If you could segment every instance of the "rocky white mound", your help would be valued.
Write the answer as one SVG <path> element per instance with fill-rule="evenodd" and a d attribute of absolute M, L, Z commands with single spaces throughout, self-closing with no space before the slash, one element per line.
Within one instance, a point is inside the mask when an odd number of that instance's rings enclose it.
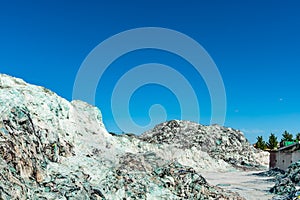
<path fill-rule="evenodd" d="M 0 170 L 0 199 L 157 199 L 241 199 L 237 194 L 225 191 L 217 187 L 209 185 L 199 173 L 202 170 L 213 169 L 211 170 L 230 169 L 232 159 L 235 165 L 257 165 L 251 147 L 246 143 L 245 139 L 233 131 L 228 129 L 230 133 L 223 137 L 221 133 L 227 130 L 221 127 L 214 126 L 210 129 L 188 122 L 175 121 L 178 125 L 183 124 L 193 130 L 195 126 L 202 127 L 200 132 L 189 131 L 190 143 L 179 142 L 184 138 L 175 133 L 176 138 L 173 143 L 170 139 L 163 141 L 154 135 L 150 137 L 151 133 L 147 133 L 140 137 L 123 135 L 115 136 L 108 133 L 103 125 L 100 110 L 81 101 L 68 102 L 45 88 L 28 84 L 21 80 L 4 75 L 0 75 Z M 212 146 L 212 141 L 203 140 L 209 133 L 204 131 L 220 131 L 213 142 L 218 142 Z M 170 137 L 168 131 L 159 132 L 161 138 Z M 232 151 L 231 157 L 229 150 L 224 155 L 219 150 L 225 147 Z M 227 146 L 231 143 L 240 148 L 235 150 Z M 240 155 L 236 152 L 246 150 L 247 152 Z M 232 131 L 233 137 L 226 138 Z M 173 129 L 179 131 L 183 129 Z"/>
<path fill-rule="evenodd" d="M 141 135 L 141 139 L 150 143 L 159 144 L 175 144 L 180 149 L 189 149 L 193 148 L 197 151 L 207 152 L 210 156 L 216 160 L 222 160 L 229 164 L 233 165 L 235 167 L 249 168 L 258 167 L 266 163 L 264 163 L 263 159 L 258 159 L 259 155 L 268 160 L 268 153 L 264 153 L 251 146 L 241 131 L 216 125 L 210 126 L 205 126 L 192 122 L 186 121 L 172 120 L 158 125 L 153 129 Z"/>

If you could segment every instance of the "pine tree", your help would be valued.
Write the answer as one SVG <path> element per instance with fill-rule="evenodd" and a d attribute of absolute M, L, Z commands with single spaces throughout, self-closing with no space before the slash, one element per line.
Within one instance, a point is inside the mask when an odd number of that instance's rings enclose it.
<path fill-rule="evenodd" d="M 265 141 L 264 141 L 262 136 L 259 136 L 257 137 L 256 148 L 263 150 L 265 150 L 267 146 L 266 145 Z"/>
<path fill-rule="evenodd" d="M 267 144 L 267 147 L 270 149 L 276 149 L 278 146 L 278 141 L 276 136 L 274 135 L 276 134 L 271 133 L 270 137 L 269 135 L 269 140 Z"/>
<path fill-rule="evenodd" d="M 288 131 L 283 131 L 285 132 L 282 134 L 282 138 L 283 137 L 281 141 L 293 141 L 293 135 L 287 132 Z"/>

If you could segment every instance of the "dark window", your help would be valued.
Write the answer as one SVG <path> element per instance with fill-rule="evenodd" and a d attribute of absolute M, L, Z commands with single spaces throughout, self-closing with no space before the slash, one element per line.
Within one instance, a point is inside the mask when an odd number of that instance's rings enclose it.
<path fill-rule="evenodd" d="M 284 159 L 282 162 L 284 163 Z"/>

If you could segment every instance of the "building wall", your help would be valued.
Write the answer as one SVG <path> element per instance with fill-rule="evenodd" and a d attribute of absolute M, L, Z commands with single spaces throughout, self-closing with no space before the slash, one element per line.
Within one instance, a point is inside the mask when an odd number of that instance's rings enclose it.
<path fill-rule="evenodd" d="M 284 148 L 276 151 L 271 151 L 270 154 L 270 162 L 269 167 L 270 169 L 278 167 L 279 168 L 283 170 L 286 170 L 289 166 L 290 164 L 295 162 L 300 161 L 300 142 L 299 142 Z"/>
<path fill-rule="evenodd" d="M 277 162 L 277 152 L 273 151 L 270 151 L 269 168 L 271 169 L 276 168 Z"/>
<path fill-rule="evenodd" d="M 286 170 L 288 167 L 293 161 L 293 154 L 288 152 L 271 152 L 270 155 L 270 168 L 273 168 L 278 167 L 279 169 Z M 294 159 L 300 158 L 300 152 L 298 152 L 298 153 L 294 155 Z"/>
<path fill-rule="evenodd" d="M 279 155 L 278 158 L 278 168 L 285 170 L 289 167 L 288 166 L 292 163 L 292 153 L 279 152 L 278 155 Z"/>
<path fill-rule="evenodd" d="M 300 159 L 300 150 L 296 150 L 298 151 L 294 151 L 292 155 L 292 161 L 295 162 L 299 161 Z"/>
<path fill-rule="evenodd" d="M 278 154 L 282 157 L 279 158 L 281 159 L 280 162 L 282 164 L 279 164 L 280 167 L 278 168 L 285 170 L 289 167 L 290 164 L 292 164 L 292 153 L 288 153 L 290 152 L 286 153 L 281 152 Z"/>

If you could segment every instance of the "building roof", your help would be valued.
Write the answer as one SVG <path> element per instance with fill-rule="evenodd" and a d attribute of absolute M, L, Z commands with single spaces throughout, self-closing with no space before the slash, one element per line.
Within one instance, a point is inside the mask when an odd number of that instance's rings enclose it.
<path fill-rule="evenodd" d="M 288 151 L 292 152 L 300 149 L 300 142 L 294 142 L 296 143 L 286 146 L 282 147 L 275 151 L 279 152 L 284 151 Z"/>

